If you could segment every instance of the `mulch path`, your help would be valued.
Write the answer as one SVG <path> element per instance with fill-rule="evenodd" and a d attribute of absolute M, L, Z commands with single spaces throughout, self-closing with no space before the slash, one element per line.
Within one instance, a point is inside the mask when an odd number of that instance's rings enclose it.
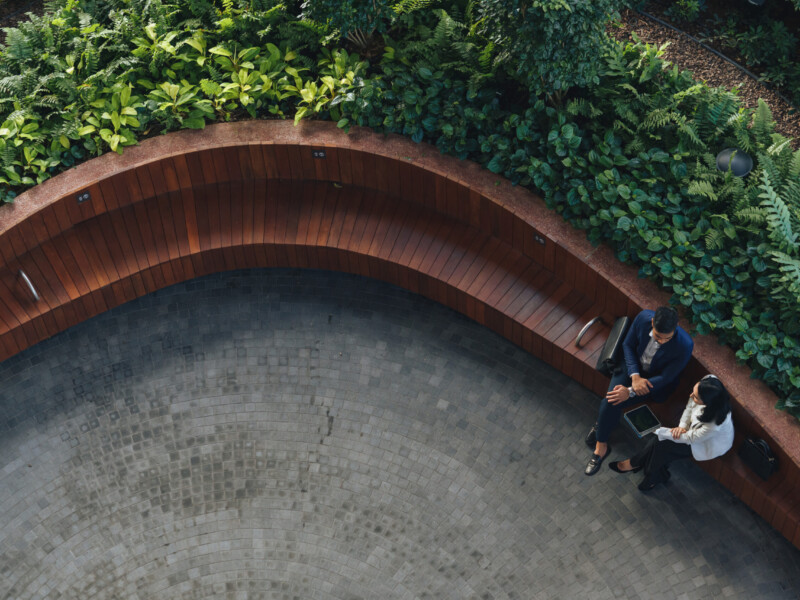
<path fill-rule="evenodd" d="M 712 53 L 684 35 L 644 17 L 632 10 L 627 9 L 621 12 L 621 22 L 609 28 L 609 33 L 618 40 L 631 40 L 631 32 L 635 32 L 639 39 L 643 42 L 659 46 L 666 42 L 670 44 L 665 51 L 664 58 L 684 69 L 690 70 L 694 75 L 695 79 L 705 81 L 710 85 L 738 89 L 738 93 L 744 105 L 755 108 L 758 98 L 764 99 L 772 111 L 777 131 L 788 137 L 794 138 L 795 148 L 800 144 L 800 112 L 795 111 L 777 94 L 769 87 L 757 81 L 723 59 Z"/>
<path fill-rule="evenodd" d="M 43 14 L 43 4 L 42 0 L 0 0 L 0 27 L 5 28 L 15 27 L 21 21 L 27 20 L 26 13 L 31 12 L 39 15 Z M 1 33 L 0 39 L 5 40 L 5 34 Z"/>

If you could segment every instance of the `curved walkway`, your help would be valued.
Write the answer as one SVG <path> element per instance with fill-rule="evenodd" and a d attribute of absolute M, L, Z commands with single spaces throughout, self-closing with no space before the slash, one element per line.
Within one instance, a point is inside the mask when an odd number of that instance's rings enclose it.
<path fill-rule="evenodd" d="M 588 391 L 490 331 L 437 304 L 392 286 L 354 276 L 318 271 L 256 270 L 215 275 L 176 285 L 104 313 L 0 364 L 0 597 L 82 599 L 370 599 L 734 598 L 789 599 L 800 593 L 800 552 L 692 463 L 676 465 L 671 483 L 647 496 L 637 492 L 634 480 L 604 471 L 593 479 L 582 476 L 585 454 L 582 437 L 594 416 L 596 399 Z M 615 453 L 620 457 L 636 443 L 617 432 Z"/>

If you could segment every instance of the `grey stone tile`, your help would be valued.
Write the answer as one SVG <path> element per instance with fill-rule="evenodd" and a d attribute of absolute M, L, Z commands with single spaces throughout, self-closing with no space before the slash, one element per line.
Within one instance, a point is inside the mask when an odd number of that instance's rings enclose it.
<path fill-rule="evenodd" d="M 674 466 L 671 483 L 646 496 L 635 490 L 636 481 L 604 471 L 591 479 L 581 475 L 587 457 L 582 437 L 594 419 L 597 401 L 584 389 L 463 316 L 392 286 L 347 275 L 311 271 L 255 270 L 206 277 L 162 290 L 75 327 L 0 365 L 0 597 L 64 599 L 354 599 L 709 598 L 797 598 L 800 593 L 800 553 L 691 462 Z M 615 435 L 615 450 L 622 457 L 639 443 L 620 430 Z"/>

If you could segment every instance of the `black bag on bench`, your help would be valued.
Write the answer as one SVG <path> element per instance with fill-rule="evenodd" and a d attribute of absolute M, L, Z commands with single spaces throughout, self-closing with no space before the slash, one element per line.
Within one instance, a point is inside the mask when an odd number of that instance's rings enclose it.
<path fill-rule="evenodd" d="M 746 465 L 764 480 L 767 480 L 777 469 L 777 462 L 767 442 L 759 438 L 749 437 L 743 441 L 738 450 L 738 455 Z"/>
<path fill-rule="evenodd" d="M 621 355 L 623 342 L 627 333 L 630 323 L 629 317 L 624 316 L 617 319 L 614 324 L 602 350 L 597 362 L 596 369 L 604 375 L 611 378 L 620 365 L 622 360 Z"/>

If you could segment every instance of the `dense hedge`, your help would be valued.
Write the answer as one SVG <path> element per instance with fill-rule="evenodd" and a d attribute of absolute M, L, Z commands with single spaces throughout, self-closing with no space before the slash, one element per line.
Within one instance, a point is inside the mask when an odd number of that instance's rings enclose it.
<path fill-rule="evenodd" d="M 4 199 L 85 157 L 131 144 L 141 137 L 182 127 L 202 127 L 208 121 L 244 118 L 329 117 L 345 128 L 358 124 L 435 143 L 443 152 L 470 159 L 542 194 L 548 204 L 596 241 L 611 243 L 620 258 L 674 292 L 674 301 L 684 305 L 699 332 L 715 332 L 778 393 L 780 406 L 800 418 L 800 252 L 800 152 L 773 130 L 769 111 L 763 103 L 756 112 L 743 109 L 733 93 L 709 88 L 660 60 L 658 50 L 639 45 L 613 45 L 606 41 L 595 76 L 558 94 L 542 92 L 518 73 L 512 52 L 479 28 L 479 13 L 466 6 L 420 2 L 395 13 L 382 58 L 370 65 L 340 49 L 324 49 L 336 36 L 327 26 L 297 20 L 282 6 L 264 2 L 220 7 L 197 1 L 170 7 L 155 0 L 118 1 L 111 12 L 87 0 L 73 0 L 58 12 L 9 32 L 0 60 L 0 156 Z M 744 180 L 715 170 L 714 154 L 731 145 L 747 151 L 756 158 L 756 169 Z"/>

